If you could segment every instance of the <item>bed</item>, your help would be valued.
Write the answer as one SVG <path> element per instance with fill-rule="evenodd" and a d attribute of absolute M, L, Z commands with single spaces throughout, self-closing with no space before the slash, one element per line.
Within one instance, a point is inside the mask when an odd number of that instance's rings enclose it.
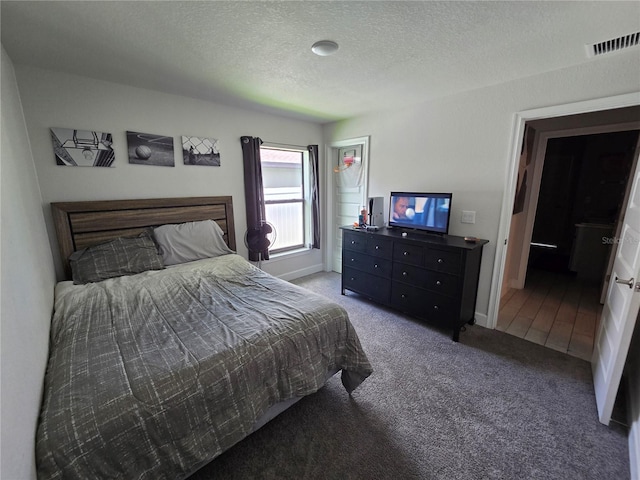
<path fill-rule="evenodd" d="M 349 394 L 373 371 L 344 309 L 323 297 L 269 275 L 233 252 L 236 248 L 231 197 L 194 197 L 190 198 L 56 203 L 52 207 L 65 273 L 70 280 L 57 283 L 43 401 L 36 441 L 38 478 L 112 478 L 143 479 L 186 478 L 299 399 L 320 389 L 329 377 L 340 370 L 343 385 Z M 158 255 L 169 261 L 168 248 L 158 231 L 212 224 L 223 245 L 216 248 L 223 253 L 129 273 L 80 282 L 81 258 L 92 268 L 101 263 L 95 259 L 118 242 L 142 242 L 151 256 Z M 152 250 L 147 236 L 153 237 Z"/>

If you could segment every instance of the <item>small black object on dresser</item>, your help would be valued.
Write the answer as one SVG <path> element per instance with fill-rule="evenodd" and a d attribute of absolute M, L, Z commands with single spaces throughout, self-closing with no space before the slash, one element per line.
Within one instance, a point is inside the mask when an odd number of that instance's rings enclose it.
<path fill-rule="evenodd" d="M 356 229 L 352 227 L 342 227 L 343 233 L 342 260 L 342 295 L 348 289 L 382 304 L 435 324 L 453 329 L 453 340 L 458 342 L 461 329 L 466 323 L 473 325 L 483 245 L 489 242 L 478 238 L 475 242 L 465 241 L 464 237 L 407 232 L 396 229 L 383 228 L 377 231 Z"/>

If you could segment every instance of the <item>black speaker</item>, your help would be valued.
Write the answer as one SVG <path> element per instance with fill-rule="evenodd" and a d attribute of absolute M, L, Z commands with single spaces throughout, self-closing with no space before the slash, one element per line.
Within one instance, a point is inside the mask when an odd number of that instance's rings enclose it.
<path fill-rule="evenodd" d="M 384 218 L 384 197 L 370 197 L 368 204 L 368 211 L 369 219 L 368 224 L 374 226 L 380 227 L 384 227 L 385 223 Z"/>

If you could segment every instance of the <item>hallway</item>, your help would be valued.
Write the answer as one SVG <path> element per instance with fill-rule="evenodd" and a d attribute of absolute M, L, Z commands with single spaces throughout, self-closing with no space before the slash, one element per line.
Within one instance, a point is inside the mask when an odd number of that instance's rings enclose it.
<path fill-rule="evenodd" d="M 510 288 L 501 299 L 496 329 L 585 360 L 590 361 L 593 348 L 593 344 L 602 310 L 599 300 L 599 285 L 582 281 L 571 275 L 540 270 L 531 270 L 527 276 L 525 288 L 521 290 Z"/>

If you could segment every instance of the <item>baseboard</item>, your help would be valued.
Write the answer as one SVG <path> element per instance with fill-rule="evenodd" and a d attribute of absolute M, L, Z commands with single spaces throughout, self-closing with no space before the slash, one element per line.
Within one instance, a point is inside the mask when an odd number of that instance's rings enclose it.
<path fill-rule="evenodd" d="M 488 326 L 488 316 L 489 315 L 476 312 L 475 313 L 475 318 L 476 324 L 486 328 L 490 328 Z"/>
<path fill-rule="evenodd" d="M 629 435 L 629 455 L 631 476 L 631 480 L 640 480 L 640 426 L 637 421 L 632 425 Z"/>
<path fill-rule="evenodd" d="M 324 266 L 321 264 L 317 264 L 293 271 L 284 273 L 276 276 L 279 278 L 288 281 L 294 280 L 301 277 L 324 271 Z"/>

